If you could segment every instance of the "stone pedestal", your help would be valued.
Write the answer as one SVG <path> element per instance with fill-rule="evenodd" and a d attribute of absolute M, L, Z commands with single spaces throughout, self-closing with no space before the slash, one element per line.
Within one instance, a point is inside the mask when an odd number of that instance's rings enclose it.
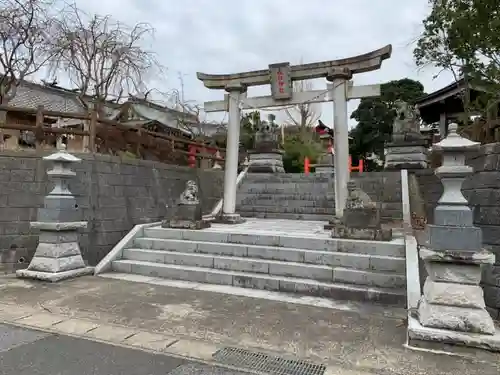
<path fill-rule="evenodd" d="M 217 223 L 230 224 L 240 224 L 245 222 L 246 220 L 243 218 L 238 214 L 237 213 L 231 214 L 222 213 L 222 215 L 217 219 L 216 220 Z"/>
<path fill-rule="evenodd" d="M 318 159 L 318 163 L 314 165 L 315 169 L 315 173 L 322 174 L 335 174 L 334 155 L 331 153 L 327 153 L 323 155 Z"/>
<path fill-rule="evenodd" d="M 78 240 L 78 230 L 87 228 L 87 222 L 80 221 L 81 215 L 75 198 L 68 188 L 68 180 L 77 175 L 68 167 L 72 163 L 77 162 L 81 160 L 66 152 L 63 144 L 58 152 L 43 159 L 54 163 L 54 167 L 46 173 L 55 180 L 55 187 L 44 199 L 44 206 L 38 210 L 38 221 L 30 223 L 31 228 L 40 230 L 39 241 L 35 254 L 27 269 L 17 271 L 17 277 L 38 279 L 53 282 L 82 275 L 93 273 L 93 267 L 86 267 L 80 251 Z"/>
<path fill-rule="evenodd" d="M 195 181 L 191 180 L 186 183 L 186 188 L 180 196 L 179 200 L 175 207 L 169 212 L 169 218 L 164 220 L 162 223 L 162 227 L 166 228 L 185 229 L 189 229 L 198 230 L 210 227 L 210 222 L 202 220 L 202 207 L 198 195 L 198 187 Z"/>
<path fill-rule="evenodd" d="M 481 264 L 494 263 L 494 255 L 488 252 L 479 250 L 475 252 L 469 251 L 435 251 L 428 249 L 421 249 L 420 254 L 429 275 L 424 285 L 423 296 L 419 304 L 418 313 L 420 322 L 423 326 L 464 332 L 487 334 L 491 335 L 495 334 L 495 326 L 485 306 L 483 291 L 479 285 L 481 278 Z"/>
<path fill-rule="evenodd" d="M 419 125 L 417 118 L 417 114 L 414 108 L 407 103 L 399 100 L 396 103 L 396 117 L 394 121 L 392 139 L 390 143 L 386 144 L 385 149 L 385 163 L 384 168 L 388 170 L 415 169 L 427 168 L 428 164 L 427 153 L 427 142 L 420 132 Z"/>
<path fill-rule="evenodd" d="M 427 142 L 423 140 L 416 140 L 412 141 L 407 141 L 393 142 L 386 145 L 386 152 L 384 168 L 387 170 L 416 169 L 423 169 L 428 167 Z"/>
<path fill-rule="evenodd" d="M 346 202 L 346 207 L 341 218 L 333 218 L 325 227 L 325 229 L 331 229 L 333 238 L 388 241 L 392 240 L 392 230 L 388 229 L 382 228 L 380 214 L 380 209 L 377 204 L 372 201 L 369 196 L 358 187 L 355 182 L 351 180 L 348 184 L 348 194 Z"/>
<path fill-rule="evenodd" d="M 483 292 L 479 285 L 481 278 L 481 265 L 494 263 L 494 255 L 482 249 L 482 241 L 481 230 L 473 225 L 473 216 L 467 201 L 461 192 L 462 181 L 473 172 L 472 168 L 465 165 L 465 150 L 478 144 L 460 137 L 456 132 L 457 124 L 451 124 L 448 137 L 436 144 L 435 148 L 443 151 L 443 164 L 435 172 L 442 182 L 444 190 L 435 210 L 434 224 L 427 226 L 427 237 L 426 246 L 420 249 L 420 256 L 424 263 L 428 274 L 418 308 L 417 314 L 419 327 L 409 328 L 410 337 L 416 337 L 421 340 L 430 340 L 437 341 L 436 337 L 446 337 L 446 342 L 483 347 L 481 335 L 497 338 L 490 342 L 500 350 L 500 336 L 496 337 L 495 325 L 485 307 Z M 422 328 L 435 330 L 427 334 Z M 467 335 L 474 335 L 467 339 Z"/>
<path fill-rule="evenodd" d="M 284 173 L 283 160 L 283 151 L 275 149 L 269 149 L 267 150 L 256 150 L 249 152 L 249 173 Z"/>

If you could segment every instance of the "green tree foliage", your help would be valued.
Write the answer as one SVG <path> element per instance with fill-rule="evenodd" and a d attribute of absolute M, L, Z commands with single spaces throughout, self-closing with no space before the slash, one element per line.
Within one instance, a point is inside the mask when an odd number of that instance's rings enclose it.
<path fill-rule="evenodd" d="M 423 22 L 424 30 L 417 42 L 414 54 L 417 65 L 421 66 L 430 65 L 452 72 L 457 80 L 461 75 L 471 84 L 479 85 L 487 90 L 491 96 L 497 96 L 500 89 L 500 31 L 500 0 L 428 0 L 432 8 L 430 14 Z M 467 95 L 464 95 L 464 106 L 474 106 L 474 103 L 467 103 Z M 483 104 L 486 99 L 482 98 Z"/>
<path fill-rule="evenodd" d="M 381 86 L 381 96 L 374 98 L 362 98 L 357 109 L 352 113 L 351 118 L 358 122 L 357 126 L 351 130 L 350 135 L 352 138 L 350 149 L 354 164 L 361 158 L 365 159 L 365 164 L 369 170 L 377 169 L 375 163 L 365 158 L 373 153 L 383 159 L 384 143 L 390 141 L 395 113 L 394 103 L 398 99 L 405 101 L 411 104 L 418 98 L 425 95 L 423 85 L 419 82 L 407 78 L 399 80 L 391 81 L 386 83 Z"/>
<path fill-rule="evenodd" d="M 247 151 L 253 149 L 254 145 L 255 138 L 255 134 L 257 130 L 257 126 L 260 121 L 260 111 L 253 111 L 248 113 L 244 114 L 241 120 L 240 137 L 240 146 L 243 150 Z"/>
<path fill-rule="evenodd" d="M 284 151 L 283 160 L 284 168 L 287 173 L 302 173 L 304 170 L 304 163 L 305 157 L 309 158 L 311 163 L 316 163 L 319 156 L 325 152 L 325 150 L 318 137 L 311 128 L 307 133 L 301 126 L 288 126 L 285 128 Z"/>

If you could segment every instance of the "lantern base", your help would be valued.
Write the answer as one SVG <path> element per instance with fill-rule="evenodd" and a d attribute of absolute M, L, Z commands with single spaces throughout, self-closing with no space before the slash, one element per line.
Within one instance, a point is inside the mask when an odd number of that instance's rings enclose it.
<path fill-rule="evenodd" d="M 461 332 L 443 329 L 427 327 L 423 326 L 415 316 L 408 316 L 408 343 L 410 347 L 434 349 L 447 349 L 446 347 L 450 345 L 454 346 L 452 349 L 454 353 L 457 352 L 457 347 L 463 347 L 463 350 L 469 348 L 476 348 L 488 350 L 496 352 L 500 352 L 500 331 L 498 327 L 493 335 L 488 335 L 473 333 Z M 467 353 L 477 355 L 476 349 L 468 349 Z"/>
<path fill-rule="evenodd" d="M 88 275 L 92 275 L 94 272 L 94 267 L 84 267 L 67 271 L 51 273 L 52 272 L 46 272 L 30 270 L 26 269 L 16 271 L 16 276 L 20 278 L 34 279 L 43 281 L 56 282 L 81 276 Z"/>

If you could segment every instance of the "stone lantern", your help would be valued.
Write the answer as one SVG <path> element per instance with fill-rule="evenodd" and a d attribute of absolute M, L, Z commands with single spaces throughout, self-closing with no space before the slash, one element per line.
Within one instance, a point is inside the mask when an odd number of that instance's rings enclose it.
<path fill-rule="evenodd" d="M 473 172 L 472 167 L 465 165 L 465 152 L 479 144 L 463 138 L 457 134 L 457 124 L 450 124 L 448 137 L 433 146 L 443 152 L 443 164 L 434 172 L 441 180 L 444 190 L 435 210 L 434 224 L 427 226 L 427 245 L 420 248 L 420 256 L 424 263 L 428 274 L 418 308 L 418 318 L 421 326 L 449 331 L 478 334 L 491 337 L 495 334 L 495 327 L 492 319 L 486 310 L 483 291 L 479 285 L 481 278 L 481 265 L 494 263 L 494 255 L 482 248 L 482 234 L 481 229 L 473 225 L 473 213 L 461 191 L 462 182 Z M 450 332 L 443 335 L 451 342 L 456 341 Z M 457 341 L 464 342 L 463 337 Z"/>
<path fill-rule="evenodd" d="M 75 177 L 76 173 L 70 169 L 70 165 L 82 160 L 66 152 L 66 146 L 60 143 L 58 152 L 42 158 L 46 161 L 52 162 L 53 166 L 46 174 L 56 182 L 54 188 L 44 199 L 44 206 L 38 209 L 37 221 L 30 223 L 31 228 L 40 230 L 39 241 L 34 256 L 27 269 L 17 270 L 17 276 L 23 278 L 29 278 L 55 282 L 61 280 L 93 273 L 93 267 L 87 267 L 82 257 L 78 240 L 78 231 L 87 227 L 87 221 L 81 221 L 81 213 L 74 197 L 69 189 L 69 180 Z"/>

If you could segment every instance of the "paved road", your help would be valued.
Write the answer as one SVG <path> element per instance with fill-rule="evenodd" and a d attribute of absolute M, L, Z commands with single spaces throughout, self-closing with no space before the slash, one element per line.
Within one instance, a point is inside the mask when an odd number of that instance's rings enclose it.
<path fill-rule="evenodd" d="M 23 329 L 0 324 L 0 375 L 31 375 L 35 374 L 70 375 L 182 375 L 248 375 L 247 373 L 230 371 L 226 369 L 205 365 L 159 354 L 154 354 L 138 350 L 119 347 L 87 340 Z"/>

